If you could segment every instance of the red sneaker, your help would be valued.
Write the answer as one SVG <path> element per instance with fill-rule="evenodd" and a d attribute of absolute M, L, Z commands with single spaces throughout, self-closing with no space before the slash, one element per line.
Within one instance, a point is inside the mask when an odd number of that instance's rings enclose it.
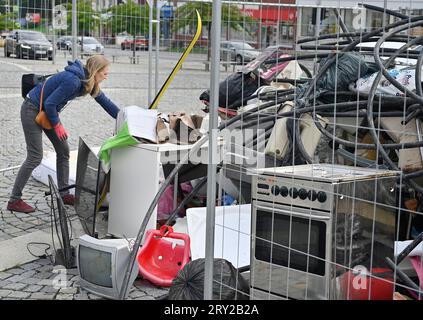
<path fill-rule="evenodd" d="M 75 199 L 74 195 L 70 194 L 65 194 L 67 195 L 62 196 L 62 201 L 63 199 L 64 204 L 73 206 L 75 201 Z"/>
<path fill-rule="evenodd" d="M 7 207 L 8 210 L 16 212 L 27 213 L 35 212 L 35 209 L 29 205 L 21 199 L 20 199 L 13 201 L 9 201 Z"/>

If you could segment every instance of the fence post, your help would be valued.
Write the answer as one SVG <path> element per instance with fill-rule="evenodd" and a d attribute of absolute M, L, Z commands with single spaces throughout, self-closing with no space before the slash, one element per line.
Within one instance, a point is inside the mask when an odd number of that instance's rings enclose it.
<path fill-rule="evenodd" d="M 204 299 L 209 300 L 213 299 L 213 272 L 214 250 L 215 217 L 216 185 L 217 151 L 217 137 L 218 111 L 219 75 L 220 49 L 221 27 L 221 0 L 213 1 L 212 14 L 211 49 L 210 101 L 209 136 L 210 136 L 208 150 L 207 195 L 206 239 L 205 248 L 205 268 L 204 291 Z"/>
<path fill-rule="evenodd" d="M 151 104 L 152 98 L 151 92 L 152 88 L 152 55 L 153 35 L 153 16 L 154 0 L 147 0 L 147 2 L 149 6 L 149 38 L 148 42 L 149 46 L 148 48 L 149 52 L 148 57 L 148 106 L 152 105 Z"/>
<path fill-rule="evenodd" d="M 72 60 L 75 60 L 77 56 L 77 2 L 76 0 L 72 0 Z"/>

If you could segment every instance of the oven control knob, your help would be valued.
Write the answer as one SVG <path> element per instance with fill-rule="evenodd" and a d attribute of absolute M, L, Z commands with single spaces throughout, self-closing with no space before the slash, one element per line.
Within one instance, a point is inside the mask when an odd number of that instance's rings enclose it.
<path fill-rule="evenodd" d="M 312 190 L 308 192 L 308 199 L 311 201 L 315 201 L 317 198 L 317 192 L 313 190 Z"/>
<path fill-rule="evenodd" d="M 317 197 L 318 201 L 322 203 L 326 201 L 327 200 L 327 196 L 325 192 L 321 191 L 320 190 L 317 194 Z"/>
<path fill-rule="evenodd" d="M 288 188 L 285 186 L 281 186 L 280 188 L 280 192 L 281 196 L 286 197 L 288 196 L 289 192 Z"/>
<path fill-rule="evenodd" d="M 299 188 L 298 194 L 300 199 L 305 200 L 307 198 L 308 194 L 307 190 L 303 188 L 301 188 L 300 190 Z"/>
<path fill-rule="evenodd" d="M 274 195 L 278 195 L 280 191 L 278 186 L 274 185 L 271 187 L 271 193 Z"/>
<path fill-rule="evenodd" d="M 294 199 L 297 198 L 298 194 L 298 190 L 295 188 L 290 188 L 289 191 L 290 196 Z"/>

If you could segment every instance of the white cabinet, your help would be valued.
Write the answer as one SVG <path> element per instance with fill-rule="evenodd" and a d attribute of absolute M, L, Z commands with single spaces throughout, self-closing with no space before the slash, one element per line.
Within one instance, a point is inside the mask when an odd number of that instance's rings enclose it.
<path fill-rule="evenodd" d="M 166 143 L 167 144 L 142 144 L 126 147 L 113 149 L 111 153 L 111 166 L 108 225 L 108 233 L 116 237 L 132 238 L 136 237 L 145 216 L 159 188 L 159 174 L 160 162 L 167 163 L 177 163 L 192 147 L 192 145 L 178 145 Z M 145 230 L 156 229 L 157 211 L 156 207 Z M 201 157 L 197 159 L 201 161 L 207 161 L 207 148 L 202 148 Z"/>

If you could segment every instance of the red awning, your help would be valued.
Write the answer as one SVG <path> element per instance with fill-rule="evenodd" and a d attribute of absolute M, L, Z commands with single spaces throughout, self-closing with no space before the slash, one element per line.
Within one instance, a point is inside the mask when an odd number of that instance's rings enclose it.
<path fill-rule="evenodd" d="M 280 21 L 290 21 L 292 22 L 296 20 L 296 15 L 297 9 L 292 7 L 288 8 L 265 7 L 261 7 L 256 9 L 246 8 L 241 9 L 244 15 L 257 19 L 264 21 L 274 21 L 275 23 L 279 20 Z"/>

